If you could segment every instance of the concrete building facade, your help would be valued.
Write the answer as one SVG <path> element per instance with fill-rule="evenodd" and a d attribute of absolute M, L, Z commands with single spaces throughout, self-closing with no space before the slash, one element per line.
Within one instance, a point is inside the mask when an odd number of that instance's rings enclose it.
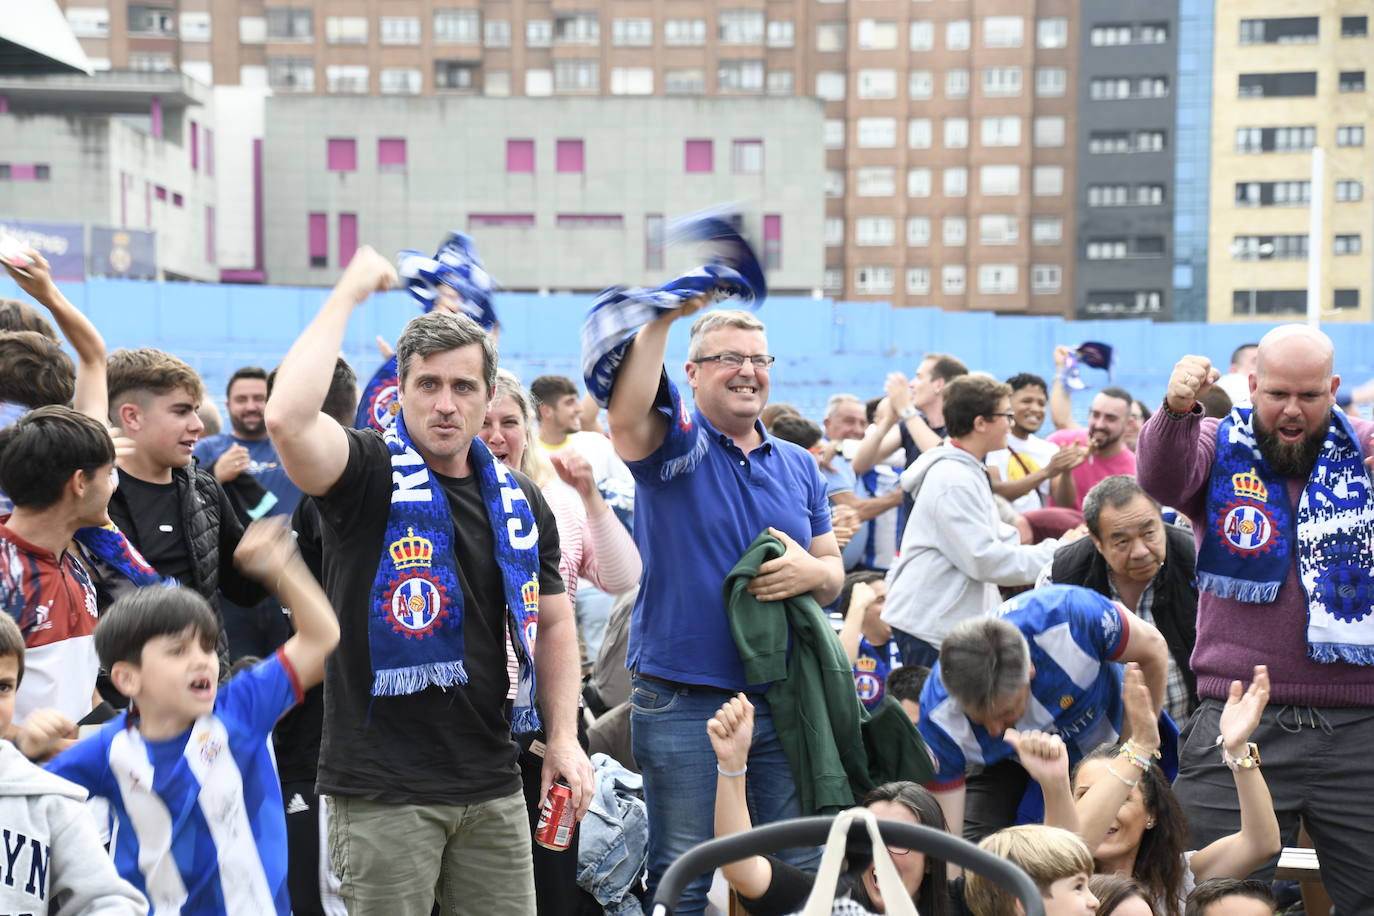
<path fill-rule="evenodd" d="M 1320 205 L 1318 298 L 1321 320 L 1369 321 L 1371 289 L 1370 229 L 1374 211 L 1367 186 L 1374 169 L 1368 135 L 1374 113 L 1365 77 L 1374 55 L 1369 32 L 1371 5 L 1344 0 L 1221 0 L 1216 4 L 1210 219 L 1209 321 L 1286 320 L 1303 317 L 1307 310 L 1310 215 L 1314 204 Z M 1318 147 L 1326 165 L 1314 185 L 1313 158 Z"/>

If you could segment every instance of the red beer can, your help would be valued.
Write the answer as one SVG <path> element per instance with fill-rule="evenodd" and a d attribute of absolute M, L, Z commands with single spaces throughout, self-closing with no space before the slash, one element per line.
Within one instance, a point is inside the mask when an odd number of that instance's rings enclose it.
<path fill-rule="evenodd" d="M 569 849 L 575 824 L 575 809 L 571 801 L 571 788 L 564 780 L 557 780 L 550 788 L 541 807 L 534 839 L 539 845 L 554 851 L 563 851 Z"/>

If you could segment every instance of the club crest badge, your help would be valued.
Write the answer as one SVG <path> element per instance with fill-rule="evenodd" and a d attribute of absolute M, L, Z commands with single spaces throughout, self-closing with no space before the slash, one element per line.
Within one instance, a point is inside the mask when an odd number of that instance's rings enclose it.
<path fill-rule="evenodd" d="M 1236 498 L 1230 502 L 1218 521 L 1219 531 L 1232 554 L 1249 555 L 1271 551 L 1276 534 L 1275 521 L 1267 504 L 1268 496 L 1268 487 L 1252 467 L 1251 471 L 1238 473 L 1232 476 L 1232 485 Z"/>
<path fill-rule="evenodd" d="M 385 430 L 392 426 L 400 409 L 398 394 L 399 390 L 397 384 L 388 384 L 379 390 L 371 405 L 371 419 L 378 429 Z"/>
<path fill-rule="evenodd" d="M 419 639 L 430 635 L 447 616 L 444 587 L 431 573 L 434 546 L 430 540 L 415 535 L 413 528 L 407 528 L 407 535 L 392 542 L 388 550 L 397 571 L 407 570 L 406 574 L 393 581 L 385 603 L 393 630 L 409 638 Z"/>
<path fill-rule="evenodd" d="M 525 618 L 523 631 L 526 644 L 532 651 L 536 640 L 539 609 L 539 599 L 540 591 L 536 574 L 522 586 L 521 593 Z"/>

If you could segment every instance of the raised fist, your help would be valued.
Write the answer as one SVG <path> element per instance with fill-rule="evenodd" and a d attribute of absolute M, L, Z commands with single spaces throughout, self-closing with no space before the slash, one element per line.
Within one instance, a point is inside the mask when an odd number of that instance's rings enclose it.
<path fill-rule="evenodd" d="M 1200 395 L 1220 378 L 1221 372 L 1214 367 L 1205 356 L 1188 355 L 1181 358 L 1176 365 L 1169 380 L 1166 392 L 1166 405 L 1176 413 L 1186 413 L 1190 411 Z"/>

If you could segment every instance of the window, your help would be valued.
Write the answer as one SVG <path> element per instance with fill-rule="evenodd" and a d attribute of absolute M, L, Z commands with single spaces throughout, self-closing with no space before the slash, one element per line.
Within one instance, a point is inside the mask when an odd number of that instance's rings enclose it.
<path fill-rule="evenodd" d="M 1037 67 L 1035 71 L 1035 92 L 1037 97 L 1047 98 L 1054 97 L 1062 97 L 1066 94 L 1067 76 L 1066 68 L 1060 67 Z"/>
<path fill-rule="evenodd" d="M 844 171 L 840 169 L 827 169 L 823 187 L 825 196 L 831 198 L 844 196 Z M 860 180 L 864 170 L 860 169 Z M 859 193 L 862 195 L 862 189 Z"/>
<path fill-rule="evenodd" d="M 760 60 L 721 60 L 718 65 L 717 76 L 717 90 L 723 93 L 730 92 L 745 93 L 762 91 L 764 83 L 764 62 Z"/>
<path fill-rule="evenodd" d="M 967 223 L 965 218 L 961 216 L 945 216 L 942 221 L 942 243 L 946 246 L 956 247 L 965 245 L 967 238 Z"/>
<path fill-rule="evenodd" d="M 723 10 L 719 12 L 718 27 L 718 39 L 723 44 L 763 44 L 765 24 L 764 12 L 760 10 Z"/>
<path fill-rule="evenodd" d="M 705 75 L 703 70 L 699 68 L 676 68 L 666 70 L 664 75 L 665 93 L 672 95 L 698 95 L 705 93 Z"/>
<path fill-rule="evenodd" d="M 1032 194 L 1039 196 L 1057 196 L 1063 193 L 1064 179 L 1064 171 L 1062 166 L 1035 166 L 1032 171 Z"/>
<path fill-rule="evenodd" d="M 580 139 L 558 139 L 556 143 L 556 171 L 560 173 L 582 173 L 584 169 L 584 142 Z"/>
<path fill-rule="evenodd" d="M 1021 67 L 1013 66 L 1007 67 L 987 67 L 982 72 L 982 91 L 985 96 L 994 97 L 1020 96 L 1022 87 Z"/>
<path fill-rule="evenodd" d="M 929 217 L 908 217 L 906 227 L 906 245 L 920 247 L 929 245 L 931 236 L 931 225 Z"/>
<path fill-rule="evenodd" d="M 930 291 L 930 284 L 931 280 L 929 267 L 908 267 L 906 271 L 906 292 L 910 295 L 928 295 Z"/>
<path fill-rule="evenodd" d="M 213 177 L 215 173 L 215 143 L 213 130 L 207 127 L 203 129 L 204 139 L 204 171 L 207 176 Z"/>
<path fill-rule="evenodd" d="M 1308 236 L 1304 234 L 1287 234 L 1285 235 L 1245 235 L 1235 236 L 1230 250 L 1233 260 L 1242 261 L 1269 260 L 1305 260 L 1308 255 Z"/>
<path fill-rule="evenodd" d="M 823 228 L 823 234 L 824 244 L 829 247 L 842 246 L 844 237 L 844 219 L 827 217 L 824 221 Z"/>
<path fill-rule="evenodd" d="M 645 214 L 645 269 L 662 269 L 664 264 L 664 250 L 666 246 L 665 235 L 665 221 L 662 214 Z"/>
<path fill-rule="evenodd" d="M 1315 71 L 1300 72 L 1240 74 L 1238 78 L 1238 98 L 1298 97 L 1316 96 L 1317 76 Z"/>
<path fill-rule="evenodd" d="M 969 71 L 965 69 L 951 69 L 946 72 L 945 89 L 946 98 L 955 99 L 966 98 L 969 94 Z"/>
<path fill-rule="evenodd" d="M 1333 306 L 1335 310 L 1356 309 L 1359 307 L 1359 289 L 1337 289 L 1333 291 Z"/>
<path fill-rule="evenodd" d="M 1007 147 L 1020 145 L 1021 132 L 1020 127 L 1021 122 L 1019 117 L 1013 116 L 980 118 L 980 125 L 981 145 L 988 147 Z"/>
<path fill-rule="evenodd" d="M 379 37 L 382 45 L 416 45 L 420 43 L 421 32 L 420 19 L 416 17 L 396 17 L 384 16 L 379 18 Z"/>
<path fill-rule="evenodd" d="M 109 9 L 102 7 L 73 7 L 66 8 L 66 16 L 73 33 L 78 37 L 105 38 L 109 33 Z"/>
<path fill-rule="evenodd" d="M 639 67 L 633 68 L 615 67 L 611 69 L 611 86 L 610 90 L 612 95 L 652 95 L 654 86 L 654 71 L 652 67 Z"/>
<path fill-rule="evenodd" d="M 313 58 L 305 57 L 269 57 L 267 61 L 268 67 L 268 85 L 275 90 L 297 90 L 305 92 L 314 92 L 314 67 Z"/>
<path fill-rule="evenodd" d="M 176 36 L 176 30 L 174 13 L 171 7 L 130 4 L 127 8 L 129 33 L 144 36 Z"/>
<path fill-rule="evenodd" d="M 615 18 L 612 23 L 612 43 L 617 46 L 638 47 L 649 47 L 653 45 L 653 20 L 646 18 Z"/>
<path fill-rule="evenodd" d="M 212 26 L 210 12 L 180 12 L 180 36 L 183 41 L 206 42 L 210 40 Z"/>
<path fill-rule="evenodd" d="M 532 48 L 539 48 L 552 46 L 553 24 L 551 20 L 533 19 L 526 22 L 526 46 Z"/>
<path fill-rule="evenodd" d="M 351 138 L 329 138 L 327 142 L 327 167 L 329 171 L 348 172 L 356 171 L 356 140 Z"/>
<path fill-rule="evenodd" d="M 596 12 L 569 12 L 567 13 L 555 13 L 553 28 L 555 42 L 562 44 L 597 44 L 599 40 L 599 21 Z"/>
<path fill-rule="evenodd" d="M 929 20 L 912 20 L 909 27 L 909 35 L 910 51 L 925 51 L 934 49 L 934 22 Z"/>
<path fill-rule="evenodd" d="M 847 38 L 847 23 L 843 21 L 820 22 L 816 29 L 816 50 L 824 52 L 836 52 L 845 50 Z"/>
<path fill-rule="evenodd" d="M 475 43 L 479 41 L 480 15 L 477 10 L 435 10 L 433 16 L 433 34 L 435 42 L 460 43 Z"/>
<path fill-rule="evenodd" d="M 308 41 L 313 39 L 313 17 L 312 10 L 299 8 L 270 8 L 265 9 L 267 38 L 277 41 L 288 40 Z"/>
<path fill-rule="evenodd" d="M 1319 17 L 1250 18 L 1241 20 L 1239 28 L 1239 41 L 1241 45 L 1258 44 L 1297 44 L 1317 42 L 1319 35 Z"/>
<path fill-rule="evenodd" d="M 671 19 L 664 22 L 664 38 L 665 44 L 675 46 L 700 46 L 705 44 L 706 22 L 702 19 Z"/>
<path fill-rule="evenodd" d="M 1019 167 L 1015 165 L 989 165 L 980 167 L 980 191 L 985 196 L 995 196 L 1014 195 L 1019 193 Z"/>
<path fill-rule="evenodd" d="M 846 123 L 843 119 L 826 119 L 823 123 L 824 148 L 829 149 L 843 149 L 845 145 Z"/>
<path fill-rule="evenodd" d="M 922 198 L 931 196 L 932 190 L 932 176 L 931 169 L 926 167 L 908 168 L 907 175 L 907 196 Z"/>
<path fill-rule="evenodd" d="M 946 23 L 946 46 L 948 50 L 968 50 L 971 43 L 971 29 L 969 20 L 951 20 Z"/>
<path fill-rule="evenodd" d="M 531 97 L 550 96 L 553 92 L 553 71 L 546 69 L 528 69 L 525 74 L 525 95 Z"/>
<path fill-rule="evenodd" d="M 789 48 L 794 46 L 794 23 L 790 20 L 771 20 L 767 22 L 766 33 L 766 43 L 768 47 L 781 48 Z"/>
<path fill-rule="evenodd" d="M 732 142 L 732 171 L 736 174 L 762 174 L 764 166 L 764 148 L 762 139 L 739 139 Z"/>
<path fill-rule="evenodd" d="M 1128 242 L 1124 239 L 1093 239 L 1088 242 L 1086 248 L 1086 259 L 1091 260 L 1112 260 L 1126 258 L 1128 246 Z"/>
<path fill-rule="evenodd" d="M 1339 75 L 1339 81 L 1338 86 L 1339 92 L 1345 93 L 1354 92 L 1365 92 L 1365 71 L 1359 70 L 1357 71 L 1341 71 Z"/>
<path fill-rule="evenodd" d="M 328 224 L 327 213 L 309 213 L 308 218 L 308 267 L 328 267 Z"/>
<path fill-rule="evenodd" d="M 1168 42 L 1168 24 L 1164 22 L 1147 22 L 1133 25 L 1128 23 L 1106 24 L 1093 27 L 1090 32 L 1090 43 L 1095 47 L 1140 44 L 1160 44 Z"/>
<path fill-rule="evenodd" d="M 1148 76 L 1144 77 L 1108 77 L 1091 79 L 1089 86 L 1089 95 L 1092 100 L 1113 100 L 1159 98 L 1167 97 L 1169 93 L 1168 77 L 1163 76 Z"/>
<path fill-rule="evenodd" d="M 1065 145 L 1066 125 L 1065 117 L 1060 116 L 1039 116 L 1034 119 L 1033 126 L 1033 142 L 1036 147 L 1061 147 Z"/>
<path fill-rule="evenodd" d="M 599 88 L 599 61 L 595 59 L 577 59 L 555 59 L 554 64 L 553 82 L 555 92 L 596 92 Z"/>
<path fill-rule="evenodd" d="M 142 72 L 166 72 L 171 71 L 176 67 L 173 57 L 170 53 L 162 52 L 131 52 L 129 56 L 129 69 Z"/>
<path fill-rule="evenodd" d="M 781 268 L 782 247 L 782 214 L 764 214 L 763 219 L 764 253 L 763 266 L 766 270 L 775 270 Z"/>
<path fill-rule="evenodd" d="M 891 246 L 895 241 L 894 226 L 894 220 L 886 217 L 860 217 L 855 219 L 855 245 L 860 246 Z"/>
<path fill-rule="evenodd" d="M 898 24 L 894 21 L 884 20 L 862 19 L 858 23 L 857 42 L 859 50 L 896 50 L 899 43 L 899 33 Z"/>
<path fill-rule="evenodd" d="M 1354 202 L 1362 199 L 1362 185 L 1360 181 L 1354 180 L 1338 180 L 1335 184 L 1335 200 L 1338 202 Z"/>
<path fill-rule="evenodd" d="M 1368 33 L 1368 16 L 1341 16 L 1341 38 L 1349 38 L 1366 37 Z"/>
<path fill-rule="evenodd" d="M 978 273 L 978 284 L 979 292 L 985 294 L 1014 294 L 1017 290 L 1017 269 L 1015 265 L 1005 264 L 988 264 L 979 266 Z"/>
<path fill-rule="evenodd" d="M 1316 130 L 1314 126 L 1268 128 L 1250 127 L 1238 128 L 1236 132 L 1236 153 L 1289 152 L 1310 150 L 1315 144 Z"/>
<path fill-rule="evenodd" d="M 908 121 L 908 147 L 912 149 L 926 149 L 932 147 L 933 135 L 931 120 L 927 118 L 913 118 Z"/>
<path fill-rule="evenodd" d="M 893 148 L 896 144 L 896 118 L 874 117 L 862 117 L 857 119 L 857 127 L 856 131 L 857 145 L 861 148 Z"/>
<path fill-rule="evenodd" d="M 964 167 L 948 167 L 943 170 L 942 181 L 943 196 L 952 198 L 963 197 L 967 195 L 968 183 L 968 170 Z"/>
<path fill-rule="evenodd" d="M 1068 47 L 1068 19 L 1063 17 L 1053 17 L 1037 19 L 1037 47 L 1045 49 Z"/>
<path fill-rule="evenodd" d="M 1128 45 L 1132 43 L 1132 27 L 1128 24 L 1095 25 L 1090 31 L 1090 45 L 1097 47 L 1105 46 Z"/>
<path fill-rule="evenodd" d="M 353 213 L 339 213 L 338 218 L 338 263 L 345 266 L 357 251 L 358 241 L 357 214 Z"/>
<path fill-rule="evenodd" d="M 1052 245 L 1059 244 L 1062 240 L 1062 218 L 1057 216 L 1033 216 L 1031 220 L 1032 236 L 1032 243 L 1038 245 Z"/>
<path fill-rule="evenodd" d="M 1116 184 L 1098 184 L 1090 185 L 1088 189 L 1088 206 L 1118 206 L 1127 205 L 1130 201 L 1130 185 L 1125 183 Z"/>
<path fill-rule="evenodd" d="M 966 288 L 966 269 L 964 265 L 944 265 L 941 272 L 942 278 L 942 292 L 947 295 L 963 295 Z"/>
<path fill-rule="evenodd" d="M 967 148 L 969 140 L 969 134 L 968 119 L 964 117 L 944 118 L 943 127 L 943 145 L 947 148 Z"/>
<path fill-rule="evenodd" d="M 860 99 L 892 99 L 896 97 L 897 91 L 897 71 L 893 69 L 860 69 L 857 75 L 857 92 Z"/>
<path fill-rule="evenodd" d="M 936 91 L 936 77 L 928 70 L 912 70 L 907 79 L 907 93 L 914 99 L 932 99 Z"/>
<path fill-rule="evenodd" d="M 1306 206 L 1310 201 L 1310 181 L 1278 181 L 1276 182 L 1235 182 L 1235 205 L 1240 206 Z"/>
<path fill-rule="evenodd" d="M 562 229 L 623 229 L 623 216 L 619 214 L 603 214 L 561 213 L 556 215 L 555 222 L 556 227 Z"/>
<path fill-rule="evenodd" d="M 979 240 L 982 245 L 1005 245 L 1014 244 L 1019 241 L 1019 224 L 1016 216 L 1007 214 L 991 214 L 979 216 Z"/>
<path fill-rule="evenodd" d="M 352 17 L 330 16 L 325 19 L 325 35 L 327 44 L 368 44 L 368 19 L 364 17 Z"/>
<path fill-rule="evenodd" d="M 826 268 L 823 273 L 823 288 L 826 292 L 839 293 L 843 291 L 843 268 Z"/>
<path fill-rule="evenodd" d="M 533 173 L 535 169 L 535 142 L 531 139 L 508 139 L 506 143 L 506 173 Z"/>
<path fill-rule="evenodd" d="M 441 59 L 434 62 L 434 89 L 471 90 L 476 88 L 480 65 L 468 60 L 445 60 Z"/>
<path fill-rule="evenodd" d="M 506 48 L 511 46 L 511 25 L 509 20 L 501 19 L 489 19 L 484 23 L 483 38 L 484 46 L 494 48 Z"/>
<path fill-rule="evenodd" d="M 1336 134 L 1337 146 L 1354 147 L 1362 147 L 1364 143 L 1364 125 L 1343 125 L 1338 127 Z"/>
<path fill-rule="evenodd" d="M 1361 253 L 1362 245 L 1361 234 L 1337 234 L 1334 238 L 1333 251 L 1334 255 L 1353 255 Z"/>
<path fill-rule="evenodd" d="M 1022 17 L 1010 16 L 989 16 L 982 19 L 983 35 L 983 46 L 989 48 L 1021 47 L 1023 41 L 1024 21 Z"/>
<path fill-rule="evenodd" d="M 420 94 L 422 86 L 422 73 L 419 69 L 409 68 L 383 68 L 379 75 L 379 91 L 383 94 Z"/>
<path fill-rule="evenodd" d="M 244 16 L 239 18 L 239 30 L 240 42 L 244 44 L 260 44 L 266 41 L 266 17 L 260 17 Z"/>
<path fill-rule="evenodd" d="M 792 95 L 794 91 L 794 73 L 790 70 L 769 70 L 766 74 L 766 92 L 770 95 L 780 95 L 785 96 Z"/>
<path fill-rule="evenodd" d="M 685 171 L 689 173 L 709 173 L 713 171 L 713 141 L 709 139 L 688 139 L 684 145 Z"/>
<path fill-rule="evenodd" d="M 1307 293 L 1305 289 L 1235 289 L 1233 295 L 1233 315 L 1285 314 L 1303 314 L 1306 310 Z"/>
<path fill-rule="evenodd" d="M 1031 265 L 1031 293 L 1056 293 L 1061 290 L 1062 282 L 1062 268 L 1058 265 Z"/>
<path fill-rule="evenodd" d="M 892 292 L 893 274 L 892 268 L 885 266 L 862 266 L 855 269 L 855 292 L 861 294 L 887 294 Z"/>
<path fill-rule="evenodd" d="M 817 74 L 816 79 L 816 95 L 823 100 L 838 101 L 845 99 L 845 72 L 824 71 Z"/>
<path fill-rule="evenodd" d="M 861 167 L 856 170 L 856 195 L 861 196 L 870 196 L 889 197 L 895 194 L 895 168 L 888 166 L 879 166 L 875 167 Z"/>
<path fill-rule="evenodd" d="M 328 65 L 326 69 L 327 91 L 331 93 L 354 94 L 366 94 L 369 90 L 369 67 L 362 65 Z"/>

